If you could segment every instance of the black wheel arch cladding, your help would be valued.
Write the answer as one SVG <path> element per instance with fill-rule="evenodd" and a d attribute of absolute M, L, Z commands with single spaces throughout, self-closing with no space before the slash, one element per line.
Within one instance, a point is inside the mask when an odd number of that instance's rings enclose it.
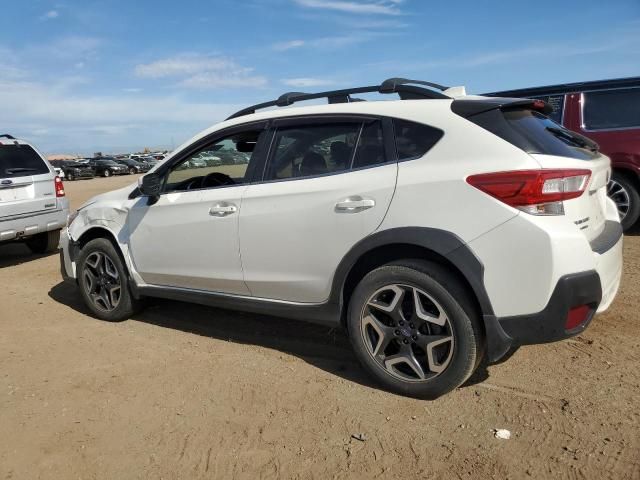
<path fill-rule="evenodd" d="M 434 252 L 449 261 L 465 279 L 471 288 L 477 300 L 482 315 L 493 315 L 493 309 L 484 285 L 484 266 L 467 245 L 457 236 L 453 233 L 438 229 L 425 227 L 401 227 L 381 231 L 366 237 L 352 247 L 339 264 L 334 275 L 329 303 L 341 305 L 345 302 L 343 297 L 345 284 L 350 272 L 362 256 L 377 248 L 395 244 L 404 244 L 413 245 Z"/>

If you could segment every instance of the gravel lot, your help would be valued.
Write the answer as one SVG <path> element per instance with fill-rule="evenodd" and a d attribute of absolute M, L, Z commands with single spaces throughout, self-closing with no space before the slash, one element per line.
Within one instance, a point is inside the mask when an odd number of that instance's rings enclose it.
<path fill-rule="evenodd" d="M 61 284 L 58 255 L 33 256 L 21 245 L 0 245 L 0 479 L 257 478 L 555 478 L 640 478 L 640 230 L 625 237 L 625 271 L 621 292 L 610 310 L 597 318 L 585 334 L 561 343 L 522 348 L 506 363 L 489 367 L 452 394 L 432 402 L 404 398 L 376 389 L 357 365 L 341 332 L 276 318 L 232 312 L 168 301 L 158 302 L 133 319 L 115 325 L 89 318 L 74 288 Z M 131 183 L 134 176 L 65 183 L 67 193 L 74 207 L 93 195 Z M 511 431 L 511 440 L 496 439 L 492 430 L 500 427 Z M 362 433 L 364 442 L 351 437 Z"/>

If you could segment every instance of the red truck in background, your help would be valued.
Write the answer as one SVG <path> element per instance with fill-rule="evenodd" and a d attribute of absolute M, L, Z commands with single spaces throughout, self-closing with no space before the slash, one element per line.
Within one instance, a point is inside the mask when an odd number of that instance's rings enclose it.
<path fill-rule="evenodd" d="M 533 98 L 543 100 L 553 106 L 553 112 L 548 116 L 566 128 L 586 136 L 598 143 L 602 152 L 611 158 L 613 173 L 607 192 L 617 205 L 623 227 L 626 231 L 640 219 L 640 77 L 626 78 L 546 86 L 488 93 L 489 96 Z"/>

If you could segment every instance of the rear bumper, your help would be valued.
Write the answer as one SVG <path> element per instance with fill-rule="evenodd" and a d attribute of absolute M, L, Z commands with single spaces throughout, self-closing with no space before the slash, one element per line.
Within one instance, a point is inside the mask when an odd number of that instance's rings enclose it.
<path fill-rule="evenodd" d="M 55 210 L 17 216 L 17 217 L 4 220 L 0 220 L 0 242 L 12 241 L 38 234 L 63 228 L 66 222 L 69 213 L 68 204 L 66 199 L 58 204 L 62 207 Z"/>
<path fill-rule="evenodd" d="M 505 317 L 500 318 L 492 315 L 485 315 L 484 320 L 488 343 L 487 347 L 489 362 L 496 362 L 509 351 L 523 345 L 553 342 L 580 334 L 588 327 L 595 314 L 605 311 L 611 304 L 619 289 L 622 273 L 622 247 L 623 243 L 622 232 L 617 221 L 608 226 L 611 232 L 603 232 L 603 239 L 608 241 L 594 245 L 595 269 L 579 273 L 564 275 L 558 281 L 545 308 L 537 313 Z M 566 329 L 565 325 L 570 309 L 586 305 L 590 309 L 582 322 L 576 328 Z"/>

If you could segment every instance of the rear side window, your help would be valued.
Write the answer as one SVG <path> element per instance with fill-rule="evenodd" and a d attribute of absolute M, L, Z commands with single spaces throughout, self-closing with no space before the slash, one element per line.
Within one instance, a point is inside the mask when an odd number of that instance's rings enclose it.
<path fill-rule="evenodd" d="M 583 95 L 583 119 L 584 127 L 588 130 L 603 130 L 640 127 L 640 88 L 630 88 L 628 89 L 622 89 L 603 91 L 585 92 Z"/>
<path fill-rule="evenodd" d="M 598 156 L 596 143 L 581 135 L 566 129 L 541 113 L 527 109 L 518 108 L 505 110 L 495 109 L 468 117 L 469 120 L 528 153 L 560 156 L 586 160 L 592 159 Z"/>
<path fill-rule="evenodd" d="M 402 161 L 420 158 L 430 150 L 443 136 L 443 131 L 430 126 L 414 122 L 397 119 L 393 119 L 398 160 Z"/>
<path fill-rule="evenodd" d="M 0 178 L 5 178 L 18 177 L 50 173 L 49 168 L 42 159 L 30 145 L 13 145 L 0 145 Z"/>

